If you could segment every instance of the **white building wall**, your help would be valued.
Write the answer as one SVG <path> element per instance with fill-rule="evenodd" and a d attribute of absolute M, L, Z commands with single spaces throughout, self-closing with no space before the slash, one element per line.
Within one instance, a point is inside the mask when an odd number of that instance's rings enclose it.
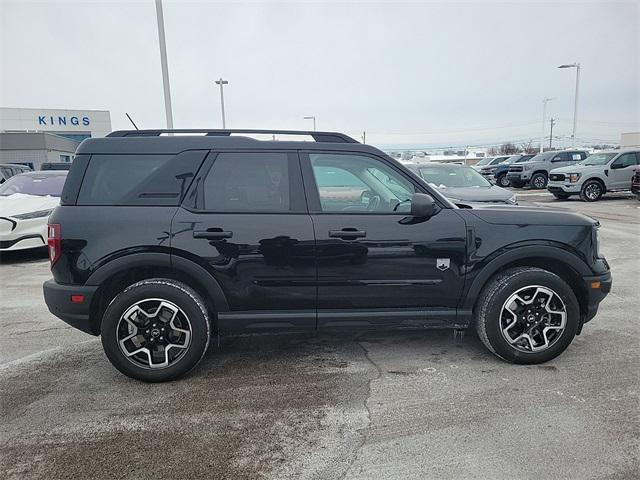
<path fill-rule="evenodd" d="M 621 133 L 621 140 L 620 144 L 621 148 L 640 148 L 640 132 L 630 132 L 628 133 Z"/>
<path fill-rule="evenodd" d="M 15 131 L 34 131 L 66 134 L 89 134 L 93 137 L 103 137 L 112 131 L 109 111 L 93 110 L 45 109 L 17 108 L 4 108 L 0 109 L 0 131 L 10 132 Z"/>

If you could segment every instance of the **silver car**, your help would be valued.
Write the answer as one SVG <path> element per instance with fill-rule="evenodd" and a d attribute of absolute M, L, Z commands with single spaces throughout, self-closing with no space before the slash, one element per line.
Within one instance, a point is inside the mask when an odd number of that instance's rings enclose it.
<path fill-rule="evenodd" d="M 497 203 L 517 205 L 517 196 L 510 191 L 492 184 L 473 168 L 467 166 L 437 163 L 405 164 L 411 170 L 455 203 Z"/>

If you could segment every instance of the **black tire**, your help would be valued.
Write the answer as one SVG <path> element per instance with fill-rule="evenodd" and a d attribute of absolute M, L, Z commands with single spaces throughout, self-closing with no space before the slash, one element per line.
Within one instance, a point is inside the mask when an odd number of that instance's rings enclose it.
<path fill-rule="evenodd" d="M 587 180 L 583 185 L 580 193 L 580 197 L 583 201 L 588 202 L 592 202 L 597 201 L 601 198 L 604 193 L 604 189 L 602 184 L 597 180 Z"/>
<path fill-rule="evenodd" d="M 537 173 L 532 176 L 532 177 L 530 181 L 530 185 L 532 189 L 542 189 L 546 188 L 548 181 L 547 175 L 543 173 Z"/>
<path fill-rule="evenodd" d="M 512 184 L 511 183 L 508 179 L 506 174 L 502 174 L 497 177 L 496 181 L 497 185 L 504 188 L 508 187 Z"/>
<path fill-rule="evenodd" d="M 203 300 L 193 289 L 181 282 L 171 279 L 156 278 L 140 281 L 128 287 L 116 296 L 106 309 L 101 326 L 101 332 L 103 348 L 110 362 L 122 373 L 130 377 L 147 382 L 161 382 L 175 379 L 185 374 L 197 365 L 204 356 L 208 348 L 211 335 L 211 327 L 208 312 Z M 179 316 L 186 325 L 179 325 L 185 331 L 190 330 L 190 334 L 182 343 L 186 348 L 176 345 L 177 348 L 168 347 L 165 355 L 168 365 L 163 367 L 145 368 L 138 357 L 125 355 L 120 345 L 118 335 L 122 336 L 122 328 L 128 328 L 128 324 L 122 325 L 121 320 L 125 312 L 139 303 L 144 307 L 146 301 L 151 302 L 164 301 L 180 310 Z M 166 318 L 159 318 L 157 314 L 154 321 L 169 328 L 170 322 L 162 323 Z M 173 361 L 169 361 L 169 351 L 177 352 L 170 355 L 176 356 Z M 148 363 L 152 363 L 151 356 L 147 353 Z M 166 341 L 162 335 L 158 341 Z M 142 327 L 137 331 L 142 336 Z M 160 313 L 160 305 L 155 312 Z M 153 328 L 154 332 L 160 328 Z"/>
<path fill-rule="evenodd" d="M 522 188 L 524 185 L 524 183 L 522 182 L 515 181 L 511 180 L 510 183 L 511 186 L 515 188 Z"/>
<path fill-rule="evenodd" d="M 570 194 L 552 192 L 554 197 L 559 200 L 567 200 L 570 196 Z"/>
<path fill-rule="evenodd" d="M 546 362 L 560 355 L 569 345 L 575 336 L 579 323 L 579 306 L 573 290 L 559 277 L 553 273 L 536 267 L 518 267 L 502 272 L 491 279 L 481 292 L 475 311 L 475 324 L 478 335 L 482 342 L 492 353 L 506 361 L 519 364 L 536 364 Z M 566 314 L 566 322 L 564 328 L 546 349 L 534 352 L 530 351 L 522 351 L 507 341 L 501 327 L 501 317 L 505 303 L 513 294 L 529 286 L 541 286 L 552 290 L 564 303 Z"/>

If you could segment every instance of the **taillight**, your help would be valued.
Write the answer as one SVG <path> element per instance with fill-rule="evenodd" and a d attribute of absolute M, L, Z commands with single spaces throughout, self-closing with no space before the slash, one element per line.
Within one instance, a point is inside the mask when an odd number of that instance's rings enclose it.
<path fill-rule="evenodd" d="M 47 240 L 49 251 L 49 257 L 51 266 L 53 266 L 59 258 L 61 254 L 61 224 L 48 224 L 48 240 Z"/>

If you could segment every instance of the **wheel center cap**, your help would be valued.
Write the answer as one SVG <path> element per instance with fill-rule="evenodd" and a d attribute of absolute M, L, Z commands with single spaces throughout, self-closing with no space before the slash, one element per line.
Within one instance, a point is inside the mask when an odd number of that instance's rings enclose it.
<path fill-rule="evenodd" d="M 158 337 L 160 334 L 161 333 L 159 329 L 155 328 L 151 330 L 151 335 L 154 337 Z"/>
<path fill-rule="evenodd" d="M 530 322 L 534 322 L 535 320 L 535 315 L 533 314 L 529 314 L 527 317 L 527 321 Z"/>

